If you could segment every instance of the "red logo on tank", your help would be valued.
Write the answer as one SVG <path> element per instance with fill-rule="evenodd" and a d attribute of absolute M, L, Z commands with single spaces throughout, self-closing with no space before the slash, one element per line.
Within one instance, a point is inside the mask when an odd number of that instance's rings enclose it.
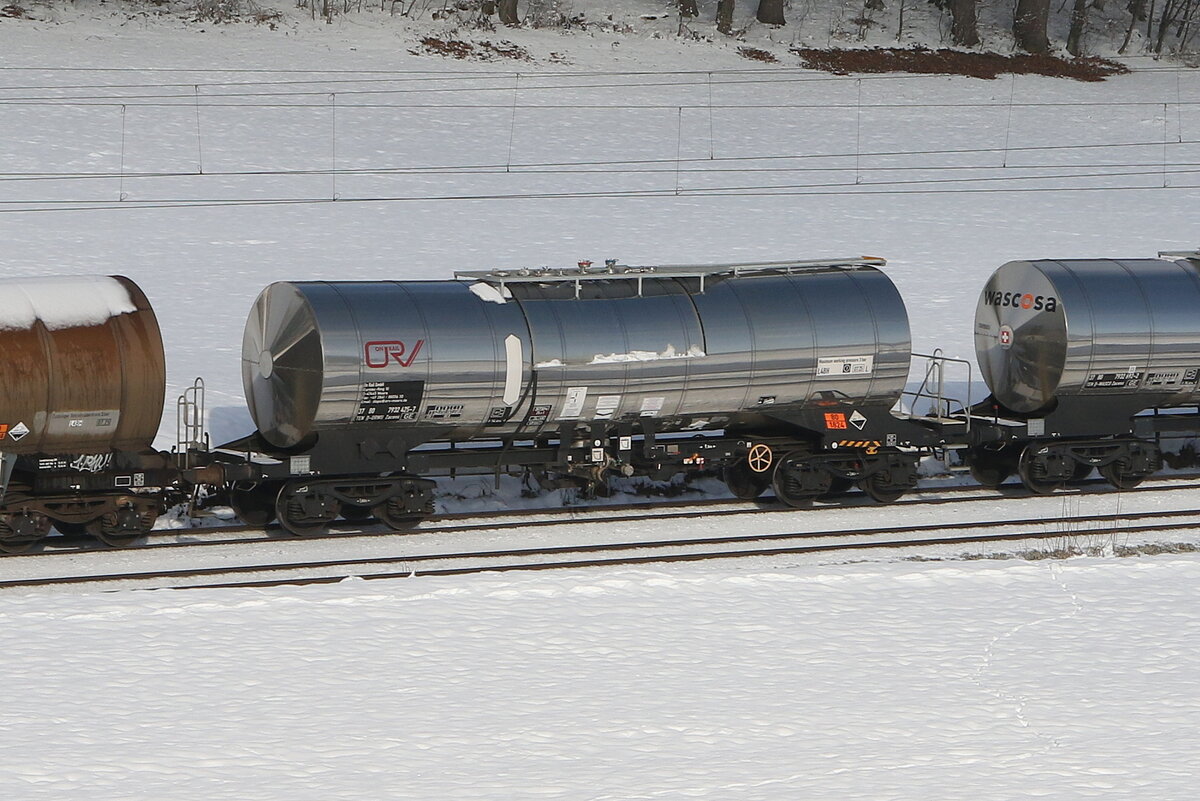
<path fill-rule="evenodd" d="M 394 362 L 402 367 L 409 367 L 414 361 L 424 344 L 424 339 L 416 341 L 410 351 L 405 342 L 397 340 L 387 341 L 370 341 L 365 343 L 364 348 L 365 362 L 367 367 L 378 369 L 387 367 L 389 363 Z"/>

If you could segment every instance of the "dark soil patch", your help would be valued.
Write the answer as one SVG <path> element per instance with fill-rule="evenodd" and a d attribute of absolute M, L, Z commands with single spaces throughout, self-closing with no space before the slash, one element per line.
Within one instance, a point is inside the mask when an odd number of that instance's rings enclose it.
<path fill-rule="evenodd" d="M 918 47 L 909 49 L 884 48 L 862 49 L 829 49 L 793 48 L 792 52 L 800 56 L 803 66 L 837 74 L 905 72 L 909 73 L 962 75 L 984 79 L 994 79 L 1005 73 L 1041 75 L 1093 82 L 1101 81 L 1110 76 L 1130 72 L 1125 66 L 1113 61 L 1096 57 L 1065 59 L 1053 56 L 1009 55 L 964 52 L 945 49 L 933 50 Z"/>
<path fill-rule="evenodd" d="M 496 43 L 485 41 L 473 44 L 457 40 L 445 40 L 432 37 L 425 37 L 420 40 L 421 50 L 409 50 L 412 55 L 439 55 L 464 60 L 475 60 L 488 61 L 502 59 L 525 61 L 533 60 L 524 48 L 507 41 Z"/>
<path fill-rule="evenodd" d="M 738 51 L 740 55 L 748 59 L 769 63 L 777 63 L 779 59 L 770 52 L 760 49 L 749 47 L 741 47 Z"/>
<path fill-rule="evenodd" d="M 10 4 L 0 8 L 0 17 L 19 19 L 31 19 L 24 8 L 14 4 Z"/>

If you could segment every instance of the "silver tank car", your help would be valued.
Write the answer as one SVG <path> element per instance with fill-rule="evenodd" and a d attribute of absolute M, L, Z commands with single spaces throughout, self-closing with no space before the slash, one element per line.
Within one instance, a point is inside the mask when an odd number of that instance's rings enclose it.
<path fill-rule="evenodd" d="M 1200 254 L 1161 254 L 1160 259 L 1037 261 L 1013 261 L 1002 266 L 992 275 L 978 301 L 975 324 L 976 355 L 985 381 L 998 402 L 1016 412 L 1030 414 L 1052 410 L 1059 398 L 1074 396 L 1123 396 L 1142 399 L 1142 409 L 1196 403 L 1200 348 Z"/>
<path fill-rule="evenodd" d="M 96 454 L 115 450 L 139 451 L 150 446 L 158 430 L 165 391 L 165 360 L 160 331 L 152 307 L 136 284 L 124 277 L 76 276 L 0 279 L 0 431 L 0 453 Z"/>
<path fill-rule="evenodd" d="M 256 300 L 247 323 L 243 345 L 243 378 L 248 406 L 262 436 L 278 448 L 292 447 L 321 431 L 344 429 L 423 429 L 404 436 L 410 442 L 520 436 L 555 430 L 563 422 L 650 421 L 658 432 L 723 428 L 739 414 L 769 414 L 849 400 L 891 408 L 905 385 L 911 360 L 907 311 L 891 281 L 878 269 L 880 258 L 833 261 L 681 267 L 628 267 L 609 263 L 603 268 L 463 273 L 454 281 L 356 282 L 286 282 L 269 285 Z"/>

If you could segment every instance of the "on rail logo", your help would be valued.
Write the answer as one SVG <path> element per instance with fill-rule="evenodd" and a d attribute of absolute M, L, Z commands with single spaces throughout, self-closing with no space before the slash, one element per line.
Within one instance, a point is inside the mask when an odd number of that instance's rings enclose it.
<path fill-rule="evenodd" d="M 984 290 L 984 304 L 993 306 L 1019 308 L 1027 310 L 1053 312 L 1057 310 L 1058 304 L 1057 297 L 1051 296 L 1035 295 L 1031 293 L 1015 292 L 1008 292 L 1000 290 Z"/>
<path fill-rule="evenodd" d="M 379 369 L 387 367 L 391 363 L 395 363 L 402 367 L 408 368 L 414 361 L 424 345 L 424 339 L 416 341 L 410 350 L 405 342 L 397 340 L 387 341 L 369 341 L 364 344 L 364 353 L 366 366 L 370 368 Z"/>

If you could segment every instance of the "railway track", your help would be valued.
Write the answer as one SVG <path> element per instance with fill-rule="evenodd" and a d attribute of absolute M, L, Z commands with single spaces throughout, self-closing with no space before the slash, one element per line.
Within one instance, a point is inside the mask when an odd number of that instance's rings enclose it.
<path fill-rule="evenodd" d="M 400 534 L 380 525 L 344 522 L 335 525 L 328 533 L 304 538 L 306 542 L 325 540 L 345 541 L 362 537 L 405 536 L 557 526 L 566 521 L 602 523 L 729 517 L 751 513 L 762 514 L 805 513 L 768 497 L 754 502 L 731 499 L 690 499 L 679 501 L 652 501 L 579 506 L 436 514 L 410 533 Z M 199 528 L 159 529 L 122 551 L 194 548 L 296 540 L 275 524 L 266 527 L 236 524 Z M 994 491 L 969 484 L 919 488 L 906 498 L 890 504 L 888 508 L 961 504 L 1004 497 L 1034 497 L 1019 484 L 1012 483 Z M 1195 475 L 1158 479 L 1133 489 L 1118 490 L 1099 479 L 1082 482 L 1050 498 L 1066 498 L 1082 495 L 1129 495 L 1148 492 L 1200 490 Z M 0 555 L 8 559 L 64 557 L 82 552 L 106 552 L 110 550 L 89 537 L 50 537 L 36 550 L 26 553 Z M 850 492 L 826 502 L 817 502 L 817 509 L 877 508 L 877 504 L 859 492 Z"/>
<path fill-rule="evenodd" d="M 331 583 L 353 578 L 369 580 L 417 576 L 444 576 L 483 572 L 521 571 L 641 565 L 676 562 L 895 549 L 936 546 L 959 546 L 1010 541 L 1038 541 L 1085 536 L 1096 537 L 1200 528 L 1200 509 L 1074 516 L 1065 529 L 1062 521 L 1048 521 L 1043 517 L 1004 521 L 941 523 L 819 531 L 800 531 L 534 547 L 291 562 L 124 571 L 0 580 L 0 590 L 91 584 L 106 589 L 263 587 Z"/>

